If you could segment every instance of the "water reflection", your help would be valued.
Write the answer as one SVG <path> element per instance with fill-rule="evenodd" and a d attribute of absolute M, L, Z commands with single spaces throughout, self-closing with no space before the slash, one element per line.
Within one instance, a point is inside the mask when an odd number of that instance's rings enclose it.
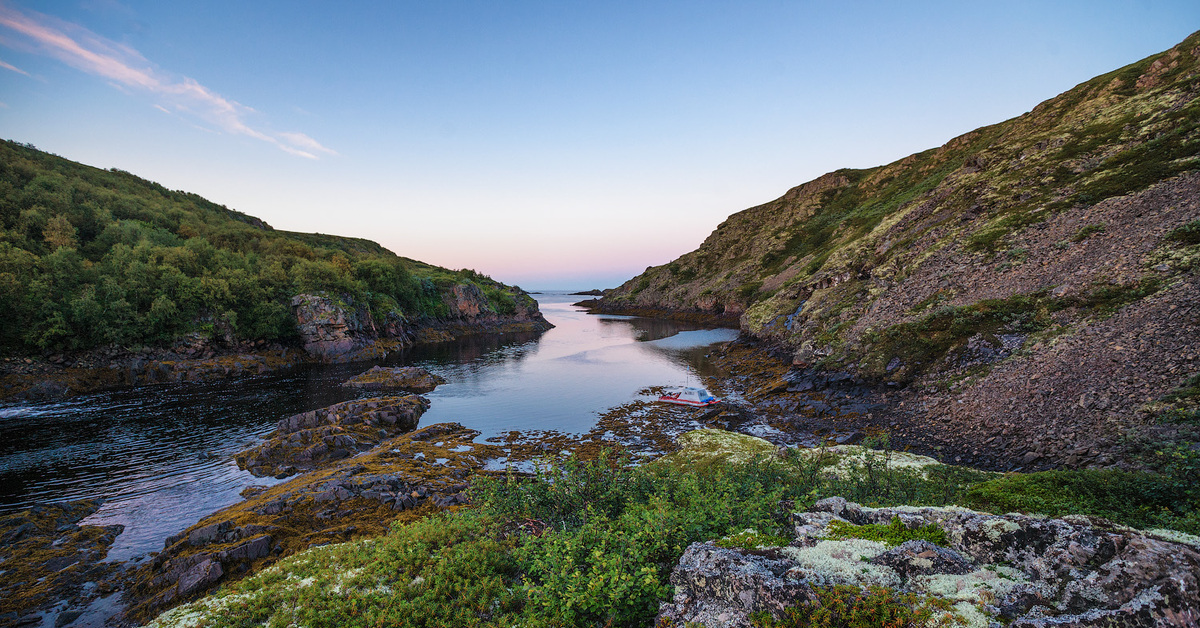
<path fill-rule="evenodd" d="M 225 382 L 161 385 L 84 396 L 56 404 L 0 404 L 0 511 L 18 510 L 38 501 L 102 498 L 109 500 L 89 523 L 122 523 L 128 527 L 112 550 L 116 560 L 160 548 L 162 539 L 194 523 L 205 514 L 240 500 L 237 493 L 247 485 L 265 482 L 237 469 L 230 457 L 269 432 L 280 418 L 365 395 L 338 384 L 371 366 L 371 362 L 345 365 L 301 367 L 289 372 Z M 389 357 L 388 364 L 420 365 L 444 377 L 448 383 L 427 395 L 434 404 L 420 422 L 425 425 L 452 420 L 482 431 L 481 439 L 511 430 L 554 430 L 571 433 L 588 432 L 602 410 L 636 399 L 638 391 L 650 385 L 681 385 L 709 367 L 704 357 L 712 343 L 732 339 L 737 332 L 649 319 L 588 315 L 569 304 L 578 297 L 539 294 L 542 311 L 557 327 L 543 334 L 509 334 L 477 337 L 413 349 Z"/>

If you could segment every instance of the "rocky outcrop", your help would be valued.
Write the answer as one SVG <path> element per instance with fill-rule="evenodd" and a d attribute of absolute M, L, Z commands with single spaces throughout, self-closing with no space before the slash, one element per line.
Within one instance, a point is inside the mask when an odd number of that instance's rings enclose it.
<path fill-rule="evenodd" d="M 101 526 L 79 525 L 80 521 L 97 510 L 100 505 L 97 501 L 85 500 L 59 504 L 40 504 L 0 518 L 0 625 L 32 625 L 41 621 L 37 613 L 55 606 L 58 612 L 50 617 L 71 618 L 78 616 L 78 609 L 97 597 L 110 593 L 115 587 L 114 577 L 119 573 L 120 565 L 104 561 L 109 548 L 123 529 L 121 525 Z"/>
<path fill-rule="evenodd" d="M 502 451 L 495 445 L 474 443 L 480 432 L 451 423 L 438 424 L 382 440 L 374 449 L 350 459 L 327 460 L 318 469 L 271 487 L 254 487 L 242 492 L 247 500 L 217 512 L 166 540 L 163 551 L 133 574 L 129 591 L 129 618 L 140 622 L 167 608 L 196 597 L 222 583 L 256 572 L 285 556 L 319 545 L 386 534 L 393 521 L 407 522 L 435 511 L 468 503 L 466 491 L 470 476 Z M 312 421 L 302 418 L 287 424 L 306 424 Z"/>
<path fill-rule="evenodd" d="M 535 299 L 520 289 L 498 284 L 489 288 L 488 295 L 480 286 L 470 282 L 456 284 L 442 293 L 442 300 L 450 313 L 445 318 L 423 322 L 418 333 L 418 341 L 434 342 L 448 340 L 458 336 L 476 333 L 542 332 L 553 327 L 541 314 Z"/>
<path fill-rule="evenodd" d="M 956 625 L 1006 625 L 1027 628 L 1057 626 L 1196 626 L 1200 618 L 1200 538 L 1168 533 L 1142 532 L 1090 517 L 1038 518 L 1016 514 L 994 515 L 958 508 L 867 508 L 832 497 L 795 516 L 794 540 L 787 547 L 729 548 L 710 542 L 691 545 L 670 577 L 677 594 L 659 610 L 660 625 L 698 625 L 712 628 L 749 627 L 749 615 L 762 611 L 779 616 L 785 608 L 813 602 L 819 588 L 844 585 L 860 588 L 881 586 L 947 602 Z M 854 536 L 855 526 L 893 524 L 911 530 L 933 525 L 944 533 L 944 547 L 925 540 L 909 540 L 895 546 Z"/>
<path fill-rule="evenodd" d="M 391 311 L 385 321 L 376 322 L 369 309 L 349 298 L 338 299 L 322 294 L 301 294 L 293 297 L 291 304 L 298 331 L 306 352 L 319 360 L 338 363 L 382 358 L 391 350 L 410 344 L 412 336 L 404 319 L 397 313 Z"/>
<path fill-rule="evenodd" d="M 340 460 L 370 449 L 391 436 L 413 430 L 430 404 L 428 400 L 415 394 L 401 397 L 385 397 L 348 401 L 324 408 L 299 414 L 280 420 L 277 427 L 261 445 L 237 454 L 236 459 L 239 466 L 257 476 L 269 476 L 286 477 L 302 470 L 311 470 L 325 463 Z"/>
<path fill-rule="evenodd" d="M 435 389 L 438 385 L 446 383 L 445 379 L 420 367 L 387 367 L 375 366 L 367 371 L 358 375 L 343 383 L 343 386 L 371 391 L 405 391 L 413 393 L 426 393 Z"/>

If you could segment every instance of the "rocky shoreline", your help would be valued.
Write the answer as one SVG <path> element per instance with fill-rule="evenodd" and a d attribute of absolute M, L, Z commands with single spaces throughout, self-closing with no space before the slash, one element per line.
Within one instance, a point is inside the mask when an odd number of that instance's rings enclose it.
<path fill-rule="evenodd" d="M 0 400 L 58 400 L 81 394 L 148 384 L 194 382 L 250 377 L 293 368 L 306 363 L 334 363 L 384 359 L 388 354 L 421 344 L 433 344 L 481 334 L 539 333 L 551 328 L 535 304 L 520 308 L 511 315 L 499 315 L 489 309 L 484 295 L 473 285 L 455 286 L 447 300 L 452 314 L 443 320 L 427 320 L 413 324 L 396 317 L 378 324 L 364 307 L 322 295 L 299 295 L 292 300 L 298 335 L 292 342 L 238 341 L 230 335 L 208 336 L 196 333 L 179 338 L 171 347 L 130 347 L 110 346 L 77 353 L 60 353 L 37 357 L 11 357 L 0 360 Z"/>
<path fill-rule="evenodd" d="M 1022 466 L 1020 460 L 971 455 L 972 446 L 903 422 L 906 391 L 870 384 L 845 373 L 820 372 L 795 366 L 768 346 L 745 338 L 716 347 L 708 356 L 722 374 L 706 378 L 704 384 L 727 400 L 716 408 L 696 409 L 637 401 L 607 411 L 588 434 L 571 435 L 548 432 L 512 433 L 477 443 L 478 432 L 453 423 L 416 427 L 429 402 L 414 393 L 352 401 L 283 419 L 262 444 L 237 455 L 238 464 L 256 475 L 287 479 L 281 484 L 246 489 L 243 501 L 212 514 L 165 541 L 163 551 L 121 573 L 117 565 L 100 566 L 104 549 L 120 530 L 55 524 L 40 553 L 22 560 L 30 564 L 57 568 L 59 537 L 72 534 L 94 540 L 78 551 L 78 578 L 68 578 L 0 614 L 0 625 L 18 625 L 56 611 L 66 624 L 102 596 L 123 590 L 126 614 L 111 621 L 124 625 L 150 618 L 161 611 L 205 594 L 216 586 L 258 572 L 284 557 L 314 546 L 382 535 L 392 526 L 466 503 L 471 477 L 507 466 L 521 468 L 542 456 L 575 455 L 590 459 L 605 449 L 612 449 L 647 461 L 678 451 L 684 435 L 708 427 L 760 437 L 776 448 L 859 442 L 888 435 L 891 447 L 932 455 L 940 461 L 997 470 Z M 427 390 L 439 382 L 415 369 L 374 369 L 354 378 L 385 390 Z M 0 525 L 1 549 L 21 546 L 9 540 L 34 529 L 27 523 L 45 507 L 36 507 Z M 667 616 L 686 619 L 692 611 L 684 609 Z"/>

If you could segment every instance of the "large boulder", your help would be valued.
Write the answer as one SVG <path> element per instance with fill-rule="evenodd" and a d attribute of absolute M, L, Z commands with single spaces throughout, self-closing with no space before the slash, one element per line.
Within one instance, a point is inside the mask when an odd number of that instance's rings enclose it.
<path fill-rule="evenodd" d="M 397 397 L 381 397 L 349 401 L 288 417 L 279 421 L 277 429 L 260 445 L 237 454 L 236 461 L 240 467 L 259 477 L 270 475 L 285 477 L 302 470 L 310 470 L 327 463 L 345 458 L 370 449 L 380 442 L 395 435 L 415 429 L 420 417 L 430 406 L 429 400 L 416 394 Z"/>
<path fill-rule="evenodd" d="M 662 605 L 659 616 L 662 625 L 696 625 L 721 628 L 750 626 L 749 615 L 764 611 L 779 617 L 784 609 L 816 600 L 818 588 L 846 585 L 864 589 L 873 585 L 946 601 L 954 623 L 976 625 L 1003 624 L 1025 628 L 1057 626 L 1197 626 L 1200 622 L 1200 538 L 1177 534 L 1139 531 L 1088 517 L 1040 518 L 1017 514 L 995 515 L 958 508 L 866 508 L 835 497 L 817 503 L 809 512 L 795 514 L 795 539 L 786 547 L 746 549 L 722 547 L 713 542 L 692 544 L 684 553 L 670 579 L 677 591 L 673 601 Z M 908 530 L 934 525 L 944 533 L 945 547 L 923 540 L 909 540 L 896 546 L 843 533 L 851 525 L 886 525 L 895 521 Z"/>

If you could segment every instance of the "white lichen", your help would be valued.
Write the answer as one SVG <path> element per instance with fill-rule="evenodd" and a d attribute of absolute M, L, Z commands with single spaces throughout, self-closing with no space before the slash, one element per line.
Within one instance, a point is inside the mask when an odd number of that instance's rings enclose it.
<path fill-rule="evenodd" d="M 1027 575 L 1016 569 L 998 565 L 989 565 L 985 567 L 963 575 L 945 574 L 917 575 L 910 578 L 908 585 L 914 590 L 921 591 L 929 595 L 953 601 L 976 603 L 988 602 L 1004 596 L 1017 585 L 1028 581 Z"/>
<path fill-rule="evenodd" d="M 1003 534 L 1015 532 L 1020 530 L 1021 526 L 1014 522 L 1004 519 L 990 519 L 982 523 L 983 531 L 989 540 L 993 542 L 999 541 Z"/>
<path fill-rule="evenodd" d="M 1158 528 L 1143 531 L 1149 536 L 1162 540 L 1189 545 L 1200 549 L 1200 536 L 1198 536 L 1175 530 Z"/>
<path fill-rule="evenodd" d="M 901 580 L 894 570 L 885 566 L 875 565 L 866 562 L 888 549 L 883 543 L 860 539 L 824 540 L 809 548 L 785 547 L 781 551 L 798 565 L 789 571 L 789 578 L 802 579 L 816 586 L 828 586 L 838 584 L 851 584 L 859 586 L 874 585 L 889 587 L 899 586 Z"/>

